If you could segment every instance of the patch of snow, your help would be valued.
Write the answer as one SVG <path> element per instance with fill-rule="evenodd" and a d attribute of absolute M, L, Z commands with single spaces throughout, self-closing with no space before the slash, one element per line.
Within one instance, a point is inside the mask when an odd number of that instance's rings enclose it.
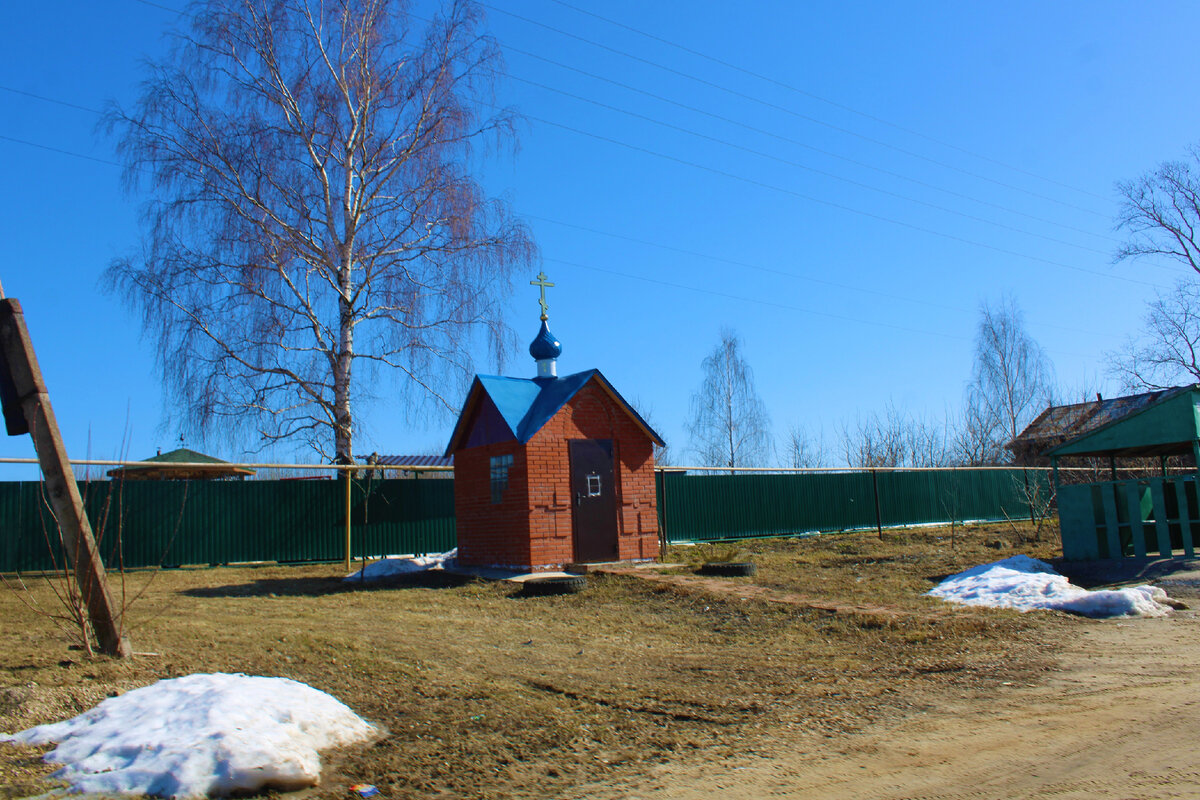
<path fill-rule="evenodd" d="M 445 553 L 416 557 L 388 557 L 376 562 L 369 564 L 345 577 L 343 582 L 378 580 L 384 578 L 436 569 L 443 569 L 448 565 L 452 566 L 457 554 L 457 547 Z"/>
<path fill-rule="evenodd" d="M 70 783 L 74 792 L 190 798 L 260 790 L 266 786 L 288 791 L 318 784 L 320 771 L 319 750 L 366 740 L 373 736 L 376 729 L 335 698 L 296 680 L 219 673 L 192 675 L 166 680 L 107 699 L 89 711 L 67 721 L 35 727 L 11 736 L 0 734 L 0 740 L 36 745 L 57 743 L 57 748 L 45 754 L 45 761 L 65 765 L 52 776 Z"/>
<path fill-rule="evenodd" d="M 1016 555 L 1001 561 L 975 567 L 945 579 L 927 594 L 953 602 L 969 605 L 1008 608 L 1024 611 L 1039 609 L 1061 610 L 1092 617 L 1135 616 L 1161 617 L 1169 612 L 1169 597 L 1161 588 L 1146 585 L 1110 590 L 1087 590 L 1072 584 L 1048 564 L 1024 555 Z"/>

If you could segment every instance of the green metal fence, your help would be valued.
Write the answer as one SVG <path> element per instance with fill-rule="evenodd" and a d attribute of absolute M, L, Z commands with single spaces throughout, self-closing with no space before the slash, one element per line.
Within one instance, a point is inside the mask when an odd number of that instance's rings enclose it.
<path fill-rule="evenodd" d="M 81 483 L 85 505 L 106 564 L 130 567 L 263 561 L 299 562 L 341 560 L 345 554 L 345 487 L 343 481 L 134 481 Z M 352 491 L 352 550 L 355 555 L 443 552 L 455 546 L 453 480 L 392 480 L 354 480 Z M 62 564 L 61 547 L 39 482 L 0 483 L 0 572 L 53 569 Z"/>
<path fill-rule="evenodd" d="M 823 473 L 739 474 L 663 472 L 657 476 L 660 523 L 668 541 L 708 541 L 968 520 L 993 520 L 1030 515 L 1030 496 L 1049 497 L 1050 478 L 1044 470 L 948 469 L 942 470 Z"/>
<path fill-rule="evenodd" d="M 1029 488 L 1047 498 L 1049 481 L 1044 471 L 958 469 L 929 471 L 763 474 L 657 474 L 659 522 L 669 541 L 707 541 L 967 520 L 1017 518 L 1028 514 Z M 292 562 L 335 561 L 344 558 L 345 500 L 343 481 L 99 481 L 80 485 L 106 564 L 130 567 L 270 561 Z M 352 499 L 352 551 L 355 556 L 441 552 L 455 547 L 453 481 L 442 479 L 354 480 Z M 41 483 L 0 483 L 0 572 L 55 569 L 63 560 Z"/>

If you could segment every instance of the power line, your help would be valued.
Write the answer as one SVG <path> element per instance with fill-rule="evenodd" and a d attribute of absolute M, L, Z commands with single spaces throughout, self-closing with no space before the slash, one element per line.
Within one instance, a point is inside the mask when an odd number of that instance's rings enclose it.
<path fill-rule="evenodd" d="M 876 320 L 865 320 L 773 301 L 760 299 L 643 276 L 571 261 L 563 259 L 546 257 L 544 261 L 658 285 L 707 295 L 765 306 L 862 325 L 869 325 L 907 332 L 943 338 L 969 341 L 971 337 L 926 330 L 887 323 Z"/>
<path fill-rule="evenodd" d="M 634 93 L 762 135 L 850 164 L 911 183 L 915 185 L 1046 224 L 1113 242 L 1120 242 L 1116 238 L 1045 218 L 940 186 L 897 172 L 830 151 L 791 137 L 751 125 L 740 120 L 690 105 L 614 79 L 545 57 L 545 56 L 505 44 L 506 50 L 603 82 Z"/>
<path fill-rule="evenodd" d="M 1155 284 L 1123 276 L 1105 273 L 1011 250 L 905 222 L 797 191 L 655 151 L 616 139 L 536 117 L 528 118 L 557 128 L 704 171 L 782 193 L 858 215 L 950 240 L 1041 263 L 1104 277 L 1157 288 L 1163 288 Z M 119 167 L 120 163 L 17 138 L 0 135 L 0 139 L 53 152 Z M 63 101 L 51 101 L 97 113 L 91 109 Z"/>
<path fill-rule="evenodd" d="M 968 314 L 975 313 L 976 309 L 966 309 L 917 298 L 909 297 L 797 273 L 750 262 L 698 251 L 568 222 L 534 214 L 522 213 L 523 217 L 559 226 L 672 252 L 694 258 L 699 258 L 715 262 L 859 293 L 872 295 L 885 299 L 920 305 L 951 312 Z M 1038 322 L 1039 326 L 1091 336 L 1101 336 L 1096 332 L 1049 323 Z"/>
<path fill-rule="evenodd" d="M 645 154 L 756 186 L 792 196 L 868 218 L 953 241 L 1036 262 L 1098 276 L 1156 288 L 1164 288 L 1159 285 L 1123 276 L 1101 272 L 1016 251 L 924 227 L 814 196 L 808 194 L 691 161 L 567 125 L 527 115 L 527 118 L 547 125 Z"/>
<path fill-rule="evenodd" d="M 643 30 L 560 0 L 550 0 L 559 5 L 698 57 L 727 68 L 769 83 L 833 107 L 926 140 L 936 144 L 997 165 L 1036 179 L 1107 202 L 1109 198 L 1094 193 L 976 152 L 838 102 L 772 77 L 721 59 Z"/>
<path fill-rule="evenodd" d="M 544 258 L 548 262 L 614 276 L 707 295 L 821 317 L 850 323 L 884 328 L 934 337 L 962 341 L 972 341 L 972 337 L 898 325 L 874 320 L 864 320 L 768 300 L 763 300 L 624 272 L 557 258 Z M 1055 350 L 1056 355 L 1078 356 Z"/>
<path fill-rule="evenodd" d="M 532 218 L 559 225 L 676 252 L 694 257 L 699 257 L 796 279 L 804 280 L 847 290 L 876 295 L 889 299 L 925 305 L 950 311 L 965 312 L 964 309 L 901 296 L 813 277 L 800 275 L 779 269 L 672 246 L 615 233 L 596 229 L 535 215 L 525 215 Z M 661 285 L 710 295 L 815 315 L 860 324 L 874 325 L 909 332 L 954 339 L 966 339 L 967 337 L 930 331 L 871 320 L 865 320 L 771 301 L 763 300 L 656 279 L 559 259 L 547 258 L 548 261 Z M 100 158 L 43 144 L 0 134 L 0 140 L 7 141 L 47 151 L 117 167 L 124 166 L 118 162 Z M 80 105 L 0 86 L 0 88 L 62 105 L 94 113 L 100 112 Z M 1066 331 L 1094 335 L 1089 332 L 1057 325 L 1046 325 Z M 599 137 L 606 140 L 629 147 L 634 146 Z M 904 223 L 880 218 L 899 224 L 908 226 Z M 730 174 L 716 171 L 731 177 L 739 177 Z M 781 187 L 768 187 L 784 191 Z M 830 204 L 840 208 L 837 204 Z M 1084 268 L 1070 267 L 1076 269 Z"/>
<path fill-rule="evenodd" d="M 923 305 L 956 312 L 969 313 L 964 309 L 940 304 L 929 301 L 906 297 L 790 272 L 752 263 L 650 241 L 540 216 L 526 214 L 527 217 L 558 225 L 683 254 L 806 281 L 841 289 L 875 295 L 887 299 Z M 0 139 L 60 154 L 118 167 L 124 166 L 117 162 L 17 138 L 0 135 Z M 93 113 L 101 112 L 80 105 L 6 87 L 0 85 L 1 89 Z M 1047 325 L 1059 329 L 1093 335 L 1089 332 L 1055 325 Z"/>
<path fill-rule="evenodd" d="M 510 79 L 536 87 L 673 130 L 681 133 L 804 170 L 854 186 L 977 222 L 1108 257 L 1110 253 L 1099 249 L 1031 231 L 983 217 L 978 216 L 871 185 L 792 160 L 702 133 L 630 110 L 621 108 L 521 77 L 510 75 Z"/>
<path fill-rule="evenodd" d="M 0 85 L 0 90 L 40 100 L 46 102 L 88 112 L 97 115 L 103 115 L 103 112 L 99 110 L 69 102 L 11 87 Z"/>
<path fill-rule="evenodd" d="M 1106 217 L 1103 213 L 994 179 L 903 148 L 802 113 L 790 108 L 773 103 L 639 56 L 563 30 L 485 2 L 479 2 L 481 6 L 560 35 L 653 67 L 686 79 L 827 128 L 964 175 L 1086 213 Z"/>
<path fill-rule="evenodd" d="M 118 162 L 100 158 L 39 143 L 4 135 L 0 135 L 0 140 L 12 142 L 60 154 L 104 164 L 119 167 L 124 167 Z"/>

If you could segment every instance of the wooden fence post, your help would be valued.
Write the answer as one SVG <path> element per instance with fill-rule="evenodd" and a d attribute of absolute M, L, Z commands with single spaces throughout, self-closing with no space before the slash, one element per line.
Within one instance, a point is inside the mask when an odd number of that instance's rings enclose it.
<path fill-rule="evenodd" d="M 112 656 L 127 657 L 132 654 L 128 640 L 122 636 L 120 615 L 108 590 L 105 572 L 49 399 L 19 303 L 14 299 L 0 299 L 0 371 L 5 374 L 5 393 L 11 392 L 24 417 L 26 432 L 30 433 L 45 481 L 45 489 L 53 510 L 67 555 L 73 566 L 77 583 L 101 652 Z M 11 433 L 14 421 L 6 418 Z"/>

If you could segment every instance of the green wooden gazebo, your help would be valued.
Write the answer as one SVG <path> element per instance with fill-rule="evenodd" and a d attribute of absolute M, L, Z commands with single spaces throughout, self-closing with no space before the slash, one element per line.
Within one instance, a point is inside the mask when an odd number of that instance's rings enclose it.
<path fill-rule="evenodd" d="M 1071 439 L 1047 452 L 1054 469 L 1064 554 L 1067 559 L 1086 559 L 1159 556 L 1194 556 L 1193 535 L 1200 535 L 1200 516 L 1195 471 L 1168 477 L 1165 462 L 1171 456 L 1192 455 L 1193 463 L 1200 464 L 1200 384 L 1167 390 L 1153 403 Z M 1108 459 L 1112 475 L 1111 481 L 1076 485 L 1062 485 L 1059 480 L 1059 466 L 1064 458 Z M 1162 475 L 1117 481 L 1116 462 L 1118 458 L 1159 458 Z"/>

